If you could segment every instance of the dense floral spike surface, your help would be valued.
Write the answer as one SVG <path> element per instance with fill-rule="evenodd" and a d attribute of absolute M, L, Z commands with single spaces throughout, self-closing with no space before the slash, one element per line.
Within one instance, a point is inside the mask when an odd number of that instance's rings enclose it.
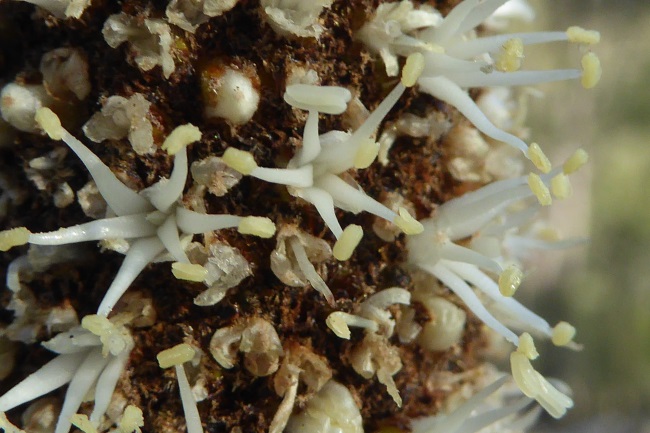
<path fill-rule="evenodd" d="M 360 42 L 359 31 L 381 13 L 390 16 L 377 0 L 300 2 L 292 1 L 210 0 L 200 2 L 131 0 L 118 3 L 102 0 L 43 0 L 38 2 L 0 1 L 0 83 L 40 89 L 27 102 L 3 97 L 0 130 L 0 223 L 3 229 L 29 227 L 0 233 L 2 256 L 8 284 L 0 319 L 6 325 L 21 313 L 21 325 L 58 356 L 35 344 L 24 350 L 8 338 L 20 341 L 20 329 L 0 333 L 0 357 L 3 361 L 0 405 L 12 421 L 28 430 L 42 421 L 54 429 L 58 407 L 63 404 L 66 416 L 58 421 L 57 432 L 67 431 L 71 422 L 87 431 L 197 432 L 202 431 L 294 431 L 305 418 L 313 431 L 327 431 L 327 424 L 358 432 L 396 426 L 400 431 L 474 431 L 495 421 L 517 431 L 533 422 L 537 409 L 516 416 L 531 400 L 525 397 L 470 416 L 472 409 L 504 382 L 498 381 L 455 410 L 448 404 L 461 394 L 466 398 L 488 385 L 480 355 L 487 343 L 485 318 L 452 291 L 413 272 L 413 264 L 427 270 L 406 246 L 432 235 L 438 206 L 477 186 L 456 182 L 447 167 L 449 143 L 440 146 L 449 127 L 465 123 L 456 100 L 447 105 L 417 90 L 432 72 L 428 43 L 440 38 L 426 29 L 441 24 L 444 16 L 473 18 L 453 35 L 466 34 L 503 1 L 438 1 L 426 6 L 404 0 L 396 23 L 380 28 L 399 38 L 399 52 L 377 57 Z M 345 144 L 345 133 L 364 130 L 363 141 L 374 151 L 382 130 L 399 131 L 383 164 L 345 160 L 343 153 L 331 155 L 342 160 L 331 172 L 382 206 L 381 217 L 337 211 L 328 220 L 314 209 L 315 201 L 279 186 L 251 176 L 239 177 L 218 159 L 230 148 L 248 152 L 259 167 L 280 168 L 310 164 L 304 144 L 308 134 L 325 146 L 328 137 Z M 148 239 L 173 255 L 174 265 L 148 264 L 158 253 L 152 251 L 114 298 L 129 288 L 120 302 L 102 303 L 107 289 L 120 273 L 120 254 L 75 244 L 80 252 L 40 264 L 19 246 L 65 227 L 98 227 L 104 245 L 119 252 L 120 243 L 107 238 L 107 217 L 136 215 L 142 226 L 129 226 L 131 239 Z M 226 229 L 195 236 L 193 244 L 182 243 L 178 232 L 203 232 L 209 228 L 184 228 L 173 221 L 183 209 L 204 214 L 267 217 L 289 234 L 285 259 L 319 290 L 282 283 L 269 261 L 278 248 L 274 239 L 265 240 Z M 142 101 L 154 150 L 143 155 L 125 138 L 93 143 L 85 138 L 82 125 L 113 95 Z M 44 54 L 69 46 L 83 54 L 76 66 L 87 71 L 91 94 L 82 100 L 67 97 L 39 67 Z M 33 117 L 43 105 L 54 111 L 70 134 L 64 139 L 69 146 L 75 136 L 111 170 L 110 181 L 122 191 L 112 196 L 86 161 L 66 153 L 61 131 L 40 123 L 53 139 L 41 133 Z M 541 395 L 535 383 L 548 384 L 530 365 L 531 355 L 522 344 L 512 355 L 513 375 L 524 393 L 558 416 L 571 402 L 560 393 Z M 463 321 L 440 351 L 429 352 L 418 344 L 417 333 L 438 321 L 422 296 L 443 299 L 446 310 L 463 310 Z M 364 235 L 348 260 L 311 259 L 306 235 L 334 246 L 342 227 L 358 226 Z M 110 355 L 98 349 L 113 327 L 79 328 L 78 318 L 94 315 L 98 312 L 129 326 L 129 346 Z M 315 86 L 345 88 L 342 107 L 327 110 L 303 103 L 304 96 L 284 98 L 286 90 Z M 515 181 L 526 190 L 523 202 L 533 203 L 550 190 L 558 199 L 570 194 L 567 180 L 544 175 Z M 172 158 L 162 143 L 179 125 L 196 124 L 201 138 Z M 396 78 L 407 54 L 423 52 L 426 66 L 418 86 L 412 73 L 403 87 Z M 503 250 L 517 259 L 516 251 L 529 245 L 549 247 L 551 243 L 524 236 L 523 231 L 498 235 Z M 507 37 L 496 68 L 517 75 L 521 46 Z M 220 297 L 210 307 L 194 304 L 209 265 Z M 396 215 L 421 219 L 426 231 L 410 242 L 394 225 Z M 42 387 L 24 392 L 30 381 L 54 373 L 65 370 L 50 398 L 28 401 L 50 390 Z M 531 326 L 560 345 L 569 344 L 576 330 L 563 322 L 555 328 Z M 160 187 L 182 167 L 182 172 L 160 206 L 137 192 Z M 588 88 L 598 80 L 598 58 L 588 54 L 583 60 L 583 85 Z M 509 267 L 481 267 L 503 277 L 504 292 L 516 290 L 518 273 Z M 472 257 L 454 266 L 453 272 L 489 278 Z M 554 37 L 586 45 L 594 42 L 595 34 L 576 29 Z M 116 379 L 124 371 L 117 383 L 99 386 L 94 402 L 80 404 L 96 377 Z M 186 356 L 163 363 L 176 368 L 161 370 L 156 355 L 187 346 Z M 170 9 L 182 11 L 185 30 L 165 21 Z M 388 113 L 366 122 L 369 114 L 388 98 Z M 547 162 L 538 151 L 526 154 L 543 173 Z M 128 124 L 117 110 L 101 125 Z M 14 131 L 16 119 L 30 124 L 29 133 Z M 138 36 L 119 46 L 104 39 L 130 36 Z M 331 394 L 338 386 L 347 390 L 339 402 Z M 339 419 L 338 413 L 353 413 L 354 423 Z M 463 243 L 465 236 L 445 234 L 451 242 Z M 305 407 L 314 407 L 301 418 L 290 416 Z M 1 412 L 0 427 L 14 431 Z M 200 176 L 200 166 L 219 167 Z M 412 39 L 421 30 L 429 42 Z M 227 109 L 216 109 L 226 99 L 232 103 Z M 159 232 L 168 224 L 173 236 Z M 453 253 L 444 260 L 467 257 Z M 345 326 L 331 322 L 343 317 Z M 106 400 L 115 385 L 112 403 Z M 63 77 L 56 85 L 69 86 Z M 236 273 L 236 283 L 225 281 Z"/>

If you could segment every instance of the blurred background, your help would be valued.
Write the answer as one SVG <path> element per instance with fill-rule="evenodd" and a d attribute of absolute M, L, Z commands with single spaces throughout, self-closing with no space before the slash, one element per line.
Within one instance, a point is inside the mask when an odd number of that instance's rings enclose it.
<path fill-rule="evenodd" d="M 573 177 L 574 196 L 565 202 L 554 203 L 550 216 L 554 226 L 568 236 L 590 236 L 590 243 L 584 247 L 560 253 L 546 253 L 535 274 L 542 276 L 545 284 L 535 283 L 534 275 L 526 291 L 533 297 L 537 310 L 552 323 L 561 320 L 568 320 L 578 328 L 577 340 L 585 346 L 583 351 L 575 353 L 547 345 L 540 347 L 541 357 L 536 367 L 546 375 L 561 378 L 569 383 L 574 392 L 575 407 L 562 421 L 542 422 L 539 432 L 650 433 L 650 88 L 650 0 L 529 0 L 539 16 L 534 22 L 516 25 L 520 29 L 559 30 L 575 25 L 601 31 L 601 43 L 592 49 L 601 59 L 603 74 L 600 84 L 594 90 L 584 90 L 574 82 L 558 83 L 542 88 L 546 93 L 543 99 L 531 100 L 528 124 L 531 128 L 531 137 L 547 149 L 552 161 L 559 163 L 579 146 L 589 151 L 591 161 L 587 169 Z M 579 67 L 580 54 L 577 48 L 553 43 L 527 53 L 525 69 Z M 548 272 L 557 272 L 558 279 L 549 286 Z"/>

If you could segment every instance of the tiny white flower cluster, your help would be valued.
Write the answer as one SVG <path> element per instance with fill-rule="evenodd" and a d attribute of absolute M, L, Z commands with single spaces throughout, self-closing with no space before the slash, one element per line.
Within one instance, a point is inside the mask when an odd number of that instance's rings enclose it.
<path fill-rule="evenodd" d="M 348 310 L 330 313 L 325 323 L 338 338 L 351 340 L 351 327 L 364 328 L 363 338 L 351 343 L 346 361 L 362 378 L 377 378 L 399 407 L 403 403 L 394 377 L 402 368 L 402 357 L 390 339 L 397 334 L 401 343 L 417 342 L 425 351 L 447 351 L 461 340 L 469 313 L 456 306 L 462 303 L 487 326 L 516 346 L 510 357 L 513 380 L 525 395 L 507 407 L 483 411 L 483 402 L 507 381 L 501 377 L 450 413 L 412 421 L 413 433 L 476 432 L 499 421 L 513 430 L 529 426 L 539 410 L 527 409 L 534 399 L 552 416 L 561 417 L 574 402 L 533 368 L 530 362 L 538 356 L 530 332 L 550 339 L 555 345 L 576 348 L 574 327 L 563 321 L 554 327 L 513 298 L 523 278 L 520 262 L 527 250 L 570 247 L 580 241 L 549 240 L 529 233 L 526 227 L 542 207 L 572 194 L 568 176 L 587 162 L 586 152 L 579 150 L 560 167 L 553 168 L 541 148 L 495 126 L 465 90 L 473 87 L 514 86 L 581 78 L 584 88 L 594 87 L 600 76 L 599 59 L 586 48 L 598 42 L 598 33 L 571 26 L 566 32 L 520 33 L 476 38 L 474 30 L 508 0 L 463 0 L 445 18 L 435 8 L 406 1 L 379 4 L 373 19 L 360 28 L 355 37 L 383 59 L 388 76 L 398 76 L 400 57 L 406 57 L 399 83 L 353 132 L 334 130 L 319 134 L 319 114 L 337 115 L 365 107 L 344 87 L 293 83 L 286 86 L 284 102 L 308 113 L 301 145 L 285 168 L 258 167 L 252 153 L 229 147 L 221 159 L 210 157 L 191 166 L 200 199 L 206 188 L 221 196 L 244 175 L 286 186 L 289 193 L 313 205 L 337 241 L 333 247 L 288 223 L 280 229 L 271 258 L 271 269 L 284 284 L 296 287 L 310 284 L 334 307 L 334 295 L 314 265 L 330 259 L 349 260 L 364 235 L 360 225 L 342 227 L 335 210 L 372 213 L 388 225 L 406 234 L 407 271 L 432 275 L 461 300 L 448 300 L 427 289 L 412 293 L 398 286 L 376 292 Z M 55 433 L 67 433 L 73 424 L 87 433 L 97 432 L 135 343 L 128 327 L 137 327 L 135 314 L 112 310 L 143 269 L 152 262 L 172 261 L 171 272 L 177 279 L 205 283 L 209 288 L 195 298 L 195 305 L 214 305 L 253 271 L 243 254 L 218 242 L 192 243 L 192 235 L 230 228 L 263 238 L 275 236 L 276 226 L 269 218 L 204 214 L 180 205 L 188 173 L 187 146 L 202 139 L 201 130 L 190 124 L 179 126 L 166 138 L 161 148 L 174 158 L 172 174 L 138 193 L 123 183 L 96 155 L 65 129 L 52 109 L 54 98 L 85 98 L 90 90 L 85 59 L 73 49 L 60 49 L 47 53 L 41 66 L 43 85 L 31 87 L 11 83 L 2 89 L 2 117 L 15 128 L 32 133 L 45 132 L 52 140 L 63 140 L 87 168 L 107 209 L 102 219 L 45 233 L 32 233 L 24 226 L 0 232 L 0 252 L 19 245 L 48 246 L 102 240 L 126 256 L 94 315 L 84 316 L 80 326 L 74 308 L 46 322 L 64 321 L 64 331 L 42 345 L 59 355 L 0 397 L 0 428 L 17 432 L 2 413 L 69 383 Z M 378 156 L 377 129 L 407 89 L 413 87 L 455 107 L 483 134 L 521 150 L 540 172 L 497 181 L 439 205 L 431 216 L 419 221 L 400 205 L 392 209 L 367 195 L 349 172 L 368 168 Z M 284 345 L 272 322 L 258 317 L 245 317 L 232 325 L 217 329 L 210 342 L 211 356 L 225 369 L 235 368 L 241 351 L 245 367 L 255 378 L 272 374 L 275 391 L 282 400 L 270 424 L 270 431 L 363 432 L 363 420 L 350 390 L 333 380 L 328 360 L 295 341 Z M 159 65 L 167 79 L 175 70 L 172 24 L 192 33 L 203 23 L 234 8 L 238 0 L 172 0 L 166 8 L 167 20 L 154 18 L 141 21 L 123 12 L 110 16 L 104 25 L 104 38 L 112 48 L 128 41 L 137 66 L 145 72 Z M 156 152 L 148 101 L 137 92 L 128 99 L 113 95 L 83 128 L 90 140 L 128 138 L 138 156 Z M 204 107 L 204 116 L 224 118 L 234 128 L 253 119 L 261 99 L 258 82 L 235 69 L 224 67 L 215 96 Z M 324 30 L 318 18 L 334 1 L 262 0 L 260 13 L 275 32 L 286 38 L 318 38 Z M 157 354 L 160 368 L 175 367 L 188 433 L 203 433 L 197 402 L 183 365 L 200 360 L 201 350 L 185 342 Z M 576 42 L 584 51 L 581 70 L 521 71 L 524 46 L 555 41 Z M 14 296 L 9 307 L 17 313 L 16 332 L 28 330 L 24 341 L 34 341 L 37 331 L 23 315 L 25 307 L 18 297 L 21 273 L 37 267 L 23 255 L 10 264 L 6 281 Z M 33 0 L 59 18 L 79 17 L 90 2 L 86 0 Z M 436 120 L 407 113 L 409 126 L 400 127 L 413 136 L 429 136 Z M 143 411 L 129 405 L 118 427 L 123 433 L 141 430 Z M 302 412 L 293 414 L 301 382 L 311 396 Z M 75 413 L 94 386 L 94 408 L 90 416 Z M 422 304 L 429 321 L 416 323 L 413 303 Z M 43 268 L 67 257 L 63 254 Z M 381 163 L 387 162 L 388 145 Z M 220 166 L 218 175 L 209 171 Z"/>
<path fill-rule="evenodd" d="M 397 56 L 405 56 L 415 52 L 422 52 L 425 60 L 424 70 L 418 80 L 419 90 L 429 94 L 455 107 L 480 131 L 491 138 L 508 143 L 530 157 L 528 146 L 519 138 L 496 127 L 480 109 L 464 89 L 479 87 L 508 86 L 521 86 L 553 81 L 581 78 L 584 88 L 593 88 L 599 80 L 601 72 L 599 60 L 593 52 L 587 51 L 582 58 L 582 70 L 573 69 L 542 71 L 521 71 L 524 46 L 559 41 L 568 41 L 586 47 L 599 42 L 600 34 L 572 26 L 565 32 L 544 32 L 507 34 L 477 38 L 470 32 L 509 0 L 466 0 L 457 5 L 443 20 L 438 12 L 425 6 L 415 10 L 410 0 L 404 0 L 399 3 L 385 3 L 378 8 L 375 17 L 360 29 L 356 36 L 371 50 L 380 54 L 385 63 L 388 75 L 398 75 Z"/>

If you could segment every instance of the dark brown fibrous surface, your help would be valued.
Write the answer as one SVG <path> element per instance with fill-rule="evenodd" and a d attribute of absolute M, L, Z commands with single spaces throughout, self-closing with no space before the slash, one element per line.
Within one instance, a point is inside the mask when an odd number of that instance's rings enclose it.
<path fill-rule="evenodd" d="M 353 33 L 370 18 L 379 0 L 337 1 L 320 16 L 324 31 L 321 38 L 282 38 L 264 22 L 258 1 L 242 0 L 225 15 L 211 19 L 192 35 L 174 27 L 176 71 L 166 80 L 158 67 L 144 73 L 135 66 L 126 44 L 114 49 L 107 45 L 100 30 L 108 16 L 122 11 L 140 17 L 163 17 L 167 0 L 95 0 L 79 20 L 60 20 L 26 3 L 0 0 L 0 86 L 12 81 L 40 83 L 39 64 L 42 54 L 59 47 L 77 47 L 87 55 L 92 91 L 83 102 L 75 104 L 69 129 L 106 163 L 140 189 L 168 176 L 173 163 L 163 150 L 142 158 L 134 153 L 127 139 L 95 144 L 84 138 L 81 126 L 108 96 L 142 93 L 152 104 L 160 140 L 175 127 L 189 122 L 201 128 L 203 139 L 189 147 L 190 162 L 212 155 L 221 156 L 228 146 L 252 152 L 260 166 L 275 167 L 291 158 L 302 133 L 305 118 L 282 100 L 289 69 L 299 65 L 316 70 L 323 84 L 348 87 L 370 110 L 375 107 L 397 82 L 385 75 L 383 64 L 353 38 Z M 118 384 L 118 391 L 145 412 L 145 432 L 181 432 L 186 428 L 174 372 L 159 369 L 155 354 L 188 339 L 205 351 L 202 368 L 209 373 L 208 398 L 197 404 L 206 432 L 227 432 L 238 426 L 243 432 L 266 432 L 281 400 L 273 388 L 273 377 L 254 377 L 240 364 L 229 370 L 221 369 L 207 350 L 214 331 L 248 317 L 262 317 L 274 325 L 284 346 L 298 342 L 327 359 L 334 378 L 348 387 L 359 404 L 367 433 L 386 425 L 408 430 L 408 418 L 436 413 L 447 393 L 429 386 L 437 372 L 461 372 L 478 365 L 477 354 L 483 342 L 478 321 L 469 319 L 462 343 L 445 353 L 428 353 L 414 343 L 403 344 L 394 336 L 390 343 L 399 348 L 404 367 L 394 378 L 405 404 L 399 409 L 376 378 L 366 379 L 355 373 L 344 356 L 363 336 L 355 330 L 349 342 L 336 337 L 325 325 L 326 316 L 337 310 L 350 312 L 372 293 L 391 287 L 414 288 L 406 269 L 404 235 L 392 243 L 382 241 L 372 232 L 373 216 L 336 211 L 343 226 L 353 223 L 364 226 L 364 238 L 349 262 L 327 261 L 327 282 L 337 301 L 333 308 L 312 287 L 294 288 L 282 284 L 270 269 L 269 258 L 276 239 L 264 240 L 224 229 L 215 235 L 240 250 L 251 265 L 254 274 L 229 291 L 224 300 L 212 307 L 195 306 L 192 299 L 205 287 L 173 279 L 168 263 L 150 265 L 129 288 L 152 297 L 158 317 L 154 326 L 132 330 L 136 344 L 127 370 Z M 418 219 L 428 217 L 437 204 L 449 199 L 458 186 L 445 171 L 443 150 L 436 140 L 400 137 L 392 149 L 386 167 L 378 163 L 352 174 L 369 196 L 382 200 L 392 190 L 413 203 Z M 19 133 L 13 146 L 0 148 L 0 175 L 19 194 L 0 223 L 2 229 L 26 225 L 32 232 L 49 231 L 88 221 L 76 202 L 60 210 L 52 204 L 52 190 L 38 191 L 24 174 L 29 161 L 65 144 L 34 134 Z M 87 259 L 60 264 L 24 284 L 37 295 L 39 306 L 46 308 L 70 302 L 80 316 L 93 314 L 124 257 L 114 252 L 102 252 L 93 245 L 79 245 Z M 246 177 L 223 197 L 205 196 L 209 213 L 268 216 L 278 225 L 289 223 L 332 244 L 335 240 L 312 205 L 290 196 L 284 187 Z M 202 66 L 214 62 L 254 66 L 260 79 L 260 106 L 252 120 L 239 127 L 203 119 L 199 76 Z M 387 123 L 406 112 L 422 116 L 436 109 L 454 120 L 454 111 L 435 99 L 409 89 L 386 119 Z M 0 394 L 31 373 L 53 356 L 36 344 L 18 350 L 16 368 L 0 389 Z M 70 151 L 61 166 L 51 173 L 52 179 L 68 182 L 75 192 L 91 178 L 76 156 Z M 345 128 L 342 116 L 320 115 L 320 132 Z M 24 251 L 25 246 L 0 255 L 3 282 L 7 264 Z M 459 1 L 429 2 L 445 13 Z M 304 406 L 307 389 L 300 385 L 297 403 Z M 12 314 L 4 309 L 0 314 L 2 323 L 11 323 Z M 6 306 L 10 296 L 5 289 L 1 299 Z M 21 408 L 8 414 L 17 421 Z"/>

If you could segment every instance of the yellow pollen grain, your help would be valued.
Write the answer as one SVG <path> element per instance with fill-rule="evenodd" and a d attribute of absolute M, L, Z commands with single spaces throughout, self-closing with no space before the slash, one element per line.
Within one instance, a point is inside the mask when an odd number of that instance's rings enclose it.
<path fill-rule="evenodd" d="M 495 62 L 495 66 L 498 71 L 507 72 L 514 72 L 520 69 L 521 67 L 524 56 L 524 46 L 522 38 L 512 38 L 505 42 L 499 55 Z"/>
<path fill-rule="evenodd" d="M 424 56 L 420 53 L 413 53 L 408 56 L 404 65 L 401 78 L 401 83 L 406 87 L 411 87 L 415 84 L 422 73 L 424 69 Z"/>
<path fill-rule="evenodd" d="M 563 173 L 560 173 L 551 179 L 551 191 L 554 196 L 559 199 L 565 199 L 571 196 L 572 192 L 572 187 L 568 176 Z"/>
<path fill-rule="evenodd" d="M 76 427 L 80 430 L 85 433 L 97 433 L 97 429 L 95 427 L 88 418 L 88 416 L 84 414 L 80 414 L 76 413 L 70 417 L 70 422 Z"/>
<path fill-rule="evenodd" d="M 586 151 L 582 149 L 577 149 L 571 157 L 567 160 L 563 166 L 563 170 L 564 174 L 572 174 L 578 170 L 588 162 L 588 155 Z"/>
<path fill-rule="evenodd" d="M 111 332 L 116 327 L 110 321 L 107 317 L 99 315 L 94 314 L 92 315 L 88 315 L 83 318 L 81 324 L 82 327 L 90 332 L 95 335 L 101 337 Z"/>
<path fill-rule="evenodd" d="M 551 339 L 554 345 L 559 346 L 564 346 L 570 343 L 574 338 L 576 333 L 576 329 L 570 324 L 564 321 L 560 321 L 553 329 Z"/>
<path fill-rule="evenodd" d="M 188 344 L 183 343 L 162 351 L 158 353 L 157 358 L 159 365 L 163 369 L 182 364 L 191 360 L 195 355 L 195 349 Z"/>
<path fill-rule="evenodd" d="M 276 227 L 272 220 L 266 217 L 247 216 L 242 219 L 238 226 L 239 233 L 244 234 L 257 236 L 263 238 L 271 238 L 275 233 Z"/>
<path fill-rule="evenodd" d="M 15 246 L 19 246 L 27 244 L 29 240 L 30 231 L 24 227 L 19 227 L 7 230 L 0 231 L 0 251 L 7 251 Z"/>
<path fill-rule="evenodd" d="M 375 141 L 371 139 L 366 139 L 360 146 L 355 156 L 354 163 L 354 167 L 358 169 L 364 169 L 370 166 L 374 161 L 378 154 L 379 149 L 379 145 Z"/>
<path fill-rule="evenodd" d="M 549 190 L 540 177 L 540 176 L 534 173 L 530 173 L 528 177 L 528 184 L 531 190 L 535 195 L 539 203 L 543 206 L 547 206 L 551 205 L 552 201 L 551 195 Z"/>
<path fill-rule="evenodd" d="M 540 355 L 536 349 L 533 339 L 529 333 L 523 332 L 519 337 L 519 345 L 517 351 L 525 356 L 531 360 L 535 359 Z"/>
<path fill-rule="evenodd" d="M 498 282 L 500 293 L 504 296 L 508 297 L 512 297 L 520 285 L 523 278 L 523 273 L 517 266 L 511 265 L 503 271 L 499 277 Z"/>
<path fill-rule="evenodd" d="M 61 125 L 60 119 L 58 117 L 53 111 L 46 107 L 42 107 L 37 110 L 35 116 L 35 120 L 38 124 L 48 135 L 52 139 L 57 141 L 62 139 L 65 133 L 65 131 Z"/>
<path fill-rule="evenodd" d="M 195 282 L 202 282 L 206 278 L 208 274 L 208 270 L 201 265 L 197 264 L 185 263 L 180 262 L 176 262 L 172 264 L 172 273 L 174 277 L 180 280 L 190 281 Z"/>
<path fill-rule="evenodd" d="M 363 237 L 363 231 L 361 227 L 357 225 L 351 224 L 346 227 L 340 237 L 335 244 L 333 248 L 333 254 L 336 259 L 340 261 L 344 261 L 349 259 Z"/>
<path fill-rule="evenodd" d="M 128 405 L 125 409 L 122 417 L 119 423 L 119 429 L 121 433 L 141 433 L 141 429 L 144 425 L 143 413 L 141 409 L 134 405 Z"/>
<path fill-rule="evenodd" d="M 596 44 L 600 42 L 600 32 L 592 30 L 587 30 L 581 27 L 577 26 L 571 26 L 566 30 L 566 34 L 569 42 L 590 45 Z"/>
<path fill-rule="evenodd" d="M 583 72 L 581 80 L 582 86 L 586 89 L 590 89 L 596 86 L 600 80 L 602 73 L 602 68 L 599 59 L 595 53 L 589 52 L 582 57 L 581 62 Z"/>
<path fill-rule="evenodd" d="M 412 216 L 410 214 L 405 208 L 401 207 L 398 210 L 398 214 L 395 218 L 393 222 L 407 235 L 416 235 L 422 233 L 424 229 L 423 225 Z"/>
<path fill-rule="evenodd" d="M 346 313 L 338 311 L 332 313 L 327 317 L 326 322 L 327 326 L 334 332 L 337 337 L 344 339 L 349 340 L 351 336 L 351 332 L 347 324 L 345 319 Z"/>
<path fill-rule="evenodd" d="M 227 148 L 222 158 L 222 159 L 225 164 L 242 174 L 249 175 L 258 167 L 252 154 L 248 152 L 233 148 Z"/>
<path fill-rule="evenodd" d="M 537 143 L 533 143 L 529 146 L 527 154 L 529 159 L 535 166 L 537 168 L 544 173 L 550 172 L 552 168 L 550 161 L 544 153 L 541 148 Z"/>
<path fill-rule="evenodd" d="M 192 143 L 200 140 L 202 135 L 200 130 L 195 126 L 191 124 L 187 124 L 176 127 L 165 140 L 162 146 L 162 149 L 167 151 L 168 155 L 174 155 L 184 147 Z"/>

